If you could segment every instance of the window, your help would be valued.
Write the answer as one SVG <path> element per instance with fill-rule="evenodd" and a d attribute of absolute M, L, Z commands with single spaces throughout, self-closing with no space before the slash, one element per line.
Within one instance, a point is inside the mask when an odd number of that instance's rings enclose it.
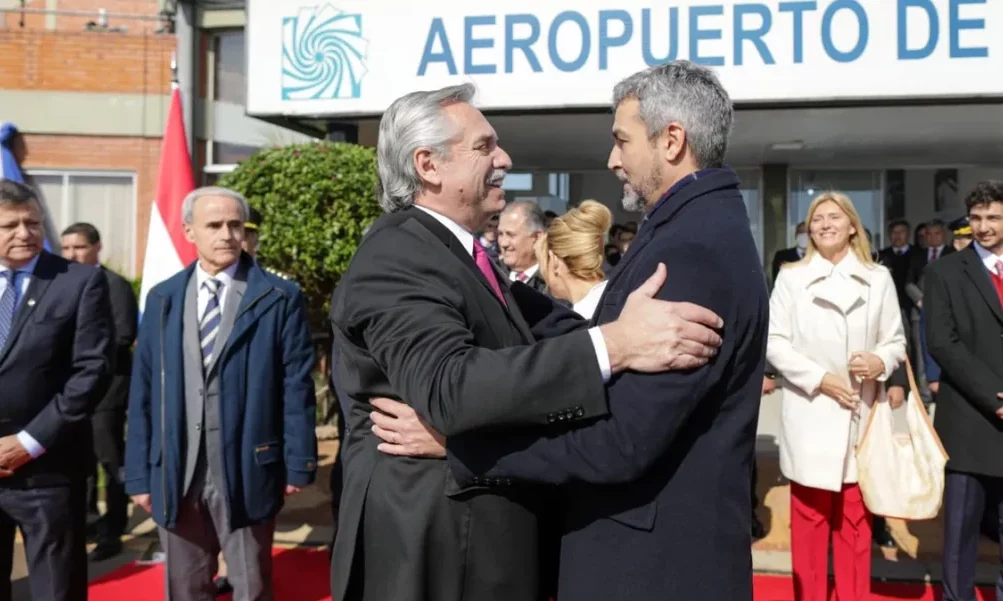
<path fill-rule="evenodd" d="M 136 178 L 134 173 L 105 172 L 52 171 L 45 170 L 28 172 L 34 184 L 41 194 L 52 223 L 51 231 L 56 236 L 69 225 L 78 222 L 91 223 L 100 231 L 103 249 L 100 258 L 106 266 L 129 277 L 135 276 L 135 234 Z"/>
<path fill-rule="evenodd" d="M 762 219 L 761 171 L 757 169 L 736 169 L 740 182 L 740 192 L 744 199 L 752 233 L 761 259 L 763 255 L 762 236 L 763 225 Z"/>
<path fill-rule="evenodd" d="M 502 190 L 521 191 L 531 191 L 533 188 L 533 173 L 519 173 L 511 172 L 506 174 L 502 186 Z"/>
<path fill-rule="evenodd" d="M 214 47 L 215 53 L 215 63 L 213 67 L 215 76 L 214 95 L 215 100 L 244 106 L 246 98 L 246 88 L 247 84 L 245 62 L 245 38 L 243 29 L 216 34 Z"/>

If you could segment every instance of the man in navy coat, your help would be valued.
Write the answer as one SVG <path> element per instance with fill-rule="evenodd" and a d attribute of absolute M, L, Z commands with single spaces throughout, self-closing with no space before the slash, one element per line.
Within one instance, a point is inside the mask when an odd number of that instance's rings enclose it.
<path fill-rule="evenodd" d="M 450 468 L 459 485 L 508 488 L 522 481 L 563 485 L 565 497 L 558 592 L 558 600 L 752 600 L 750 482 L 768 330 L 768 298 L 764 276 L 735 173 L 722 165 L 733 116 L 729 97 L 711 71 L 683 60 L 638 72 L 617 85 L 614 93 L 616 112 L 609 166 L 624 183 L 624 208 L 646 212 L 636 239 L 611 276 L 597 313 L 596 324 L 616 320 L 628 296 L 663 262 L 667 268 L 667 280 L 656 298 L 702 305 L 723 318 L 722 345 L 716 358 L 694 370 L 644 374 L 627 371 L 613 378 L 608 389 L 610 415 L 582 424 L 560 414 L 546 427 L 484 431 L 447 438 Z M 539 335 L 553 335 L 563 328 L 578 327 L 553 303 L 543 311 L 523 310 Z M 521 307 L 545 304 L 524 287 L 513 285 Z M 388 432 L 383 451 L 398 454 L 399 433 Z"/>
<path fill-rule="evenodd" d="M 297 285 L 265 271 L 240 249 L 249 210 L 245 198 L 228 189 L 211 187 L 195 190 L 185 199 L 182 209 L 186 235 L 196 246 L 199 260 L 150 291 L 141 323 L 130 392 L 125 486 L 135 503 L 151 512 L 160 529 L 161 544 L 166 553 L 166 596 L 173 601 L 201 601 L 214 598 L 217 555 L 222 550 L 235 599 L 271 600 L 271 554 L 275 518 L 286 496 L 313 482 L 316 473 L 315 396 L 311 372 L 315 361 L 302 295 Z"/>

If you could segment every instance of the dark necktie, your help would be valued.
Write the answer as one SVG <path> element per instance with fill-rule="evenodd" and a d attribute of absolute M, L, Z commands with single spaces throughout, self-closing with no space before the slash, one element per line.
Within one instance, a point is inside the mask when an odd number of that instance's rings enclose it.
<path fill-rule="evenodd" d="M 491 265 L 491 261 L 481 243 L 475 237 L 474 242 L 474 249 L 473 256 L 475 263 L 488 282 L 493 291 L 502 303 L 507 306 L 496 275 Z"/>
<path fill-rule="evenodd" d="M 12 327 L 19 292 L 16 287 L 17 281 L 17 271 L 13 270 L 6 270 L 2 273 L 6 281 L 6 285 L 3 292 L 0 296 L 0 349 L 4 348 Z"/>
<path fill-rule="evenodd" d="M 938 257 L 938 249 L 935 247 L 931 249 L 930 263 L 931 262 L 935 261 Z"/>
<path fill-rule="evenodd" d="M 202 319 L 200 323 L 200 338 L 204 369 L 208 369 L 212 361 L 214 348 L 221 319 L 221 309 L 219 301 L 219 294 L 222 284 L 216 278 L 209 278 L 203 284 L 210 296 Z"/>

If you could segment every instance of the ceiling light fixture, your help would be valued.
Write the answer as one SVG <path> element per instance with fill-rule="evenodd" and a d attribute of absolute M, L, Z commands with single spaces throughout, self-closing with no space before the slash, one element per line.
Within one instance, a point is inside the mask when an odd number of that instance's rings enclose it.
<path fill-rule="evenodd" d="M 774 143 L 770 146 L 771 150 L 778 151 L 795 151 L 804 149 L 805 143 L 799 139 L 794 141 Z"/>

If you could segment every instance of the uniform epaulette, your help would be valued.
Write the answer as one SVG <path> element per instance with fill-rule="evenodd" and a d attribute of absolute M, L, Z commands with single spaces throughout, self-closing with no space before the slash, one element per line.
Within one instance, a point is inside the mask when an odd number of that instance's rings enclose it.
<path fill-rule="evenodd" d="M 269 266 L 264 266 L 264 269 L 268 272 L 281 278 L 285 280 L 293 280 L 292 276 L 286 273 L 273 268 Z"/>

